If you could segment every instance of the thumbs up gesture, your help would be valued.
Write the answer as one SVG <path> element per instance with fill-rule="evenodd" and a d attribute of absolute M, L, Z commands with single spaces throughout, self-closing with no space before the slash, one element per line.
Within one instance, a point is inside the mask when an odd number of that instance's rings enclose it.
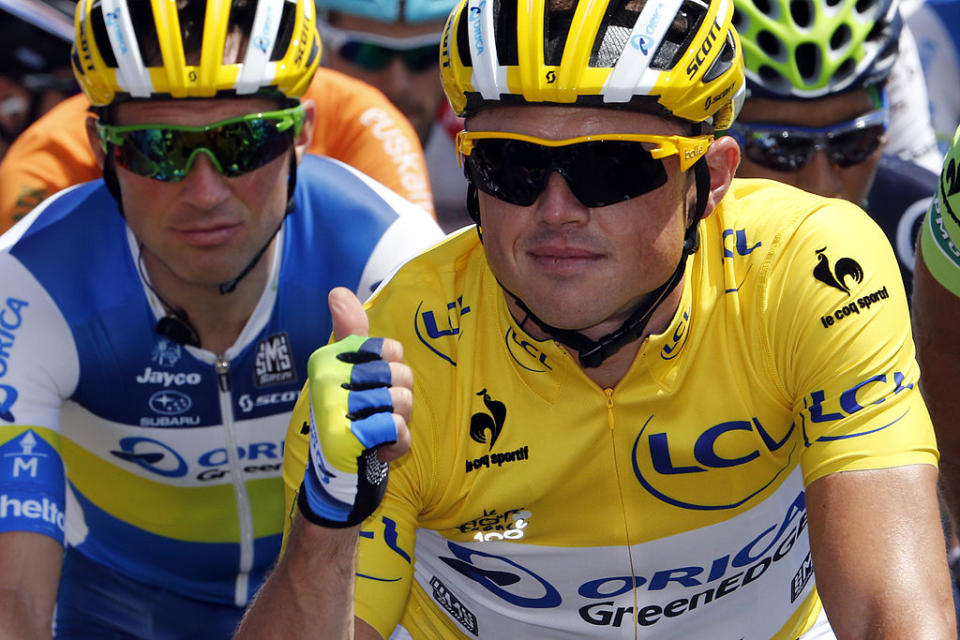
<path fill-rule="evenodd" d="M 322 526 L 337 528 L 354 526 L 371 514 L 380 503 L 386 488 L 388 469 L 387 461 L 399 457 L 410 447 L 407 425 L 412 409 L 412 371 L 403 362 L 402 344 L 394 340 L 368 337 L 369 323 L 361 303 L 352 292 L 341 287 L 331 291 L 328 300 L 334 327 L 334 342 L 313 352 L 308 362 L 310 449 L 303 483 L 298 499 L 299 508 L 307 519 Z"/>

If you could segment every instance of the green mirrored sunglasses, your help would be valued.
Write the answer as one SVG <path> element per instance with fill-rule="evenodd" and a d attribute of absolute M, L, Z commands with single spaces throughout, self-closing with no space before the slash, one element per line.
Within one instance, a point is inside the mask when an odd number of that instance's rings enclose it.
<path fill-rule="evenodd" d="M 217 169 L 226 177 L 236 177 L 265 165 L 289 149 L 300 132 L 305 118 L 302 104 L 285 109 L 251 114 L 197 127 L 164 124 L 112 125 L 97 123 L 96 127 L 104 152 L 113 157 L 117 165 L 139 175 L 166 182 L 175 182 L 185 179 L 199 153 L 205 153 Z"/>

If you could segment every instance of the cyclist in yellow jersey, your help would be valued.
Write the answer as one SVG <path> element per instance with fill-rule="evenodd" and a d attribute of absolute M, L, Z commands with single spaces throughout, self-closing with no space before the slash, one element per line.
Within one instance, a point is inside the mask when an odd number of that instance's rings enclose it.
<path fill-rule="evenodd" d="M 956 329 L 956 320 L 960 315 L 960 203 L 960 129 L 958 129 L 943 165 L 939 185 L 930 208 L 922 223 L 918 245 L 918 258 L 914 277 L 913 312 L 919 361 L 923 367 L 922 391 L 930 410 L 940 446 L 944 454 L 942 467 L 943 493 L 954 519 L 954 531 L 957 531 L 957 518 L 960 513 L 960 435 L 954 425 L 960 403 L 956 393 L 960 344 Z M 955 540 L 951 550 L 951 567 L 955 580 L 960 581 L 960 551 Z"/>
<path fill-rule="evenodd" d="M 881 230 L 856 206 L 764 180 L 732 180 L 740 152 L 733 138 L 711 136 L 732 122 L 744 81 L 740 47 L 726 0 L 464 0 L 447 21 L 442 48 L 441 75 L 453 109 L 467 118 L 458 146 L 472 187 L 468 204 L 480 231 L 458 233 L 401 267 L 364 308 L 341 289 L 329 296 L 336 342 L 313 353 L 285 445 L 284 477 L 290 499 L 286 551 L 245 617 L 240 638 L 288 638 L 291 634 L 370 638 L 623 638 L 690 639 L 957 638 L 937 508 L 935 439 L 920 393 L 906 301 L 895 258 Z"/>

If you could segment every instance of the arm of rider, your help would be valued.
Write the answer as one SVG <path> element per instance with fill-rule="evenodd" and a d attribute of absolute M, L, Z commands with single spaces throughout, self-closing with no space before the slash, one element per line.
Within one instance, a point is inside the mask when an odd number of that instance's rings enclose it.
<path fill-rule="evenodd" d="M 917 359 L 921 369 L 920 385 L 925 402 L 931 415 L 941 455 L 940 467 L 943 496 L 955 522 L 960 513 L 960 406 L 960 395 L 956 391 L 960 378 L 960 333 L 955 324 L 960 314 L 960 299 L 937 281 L 930 272 L 918 251 L 913 283 L 913 306 L 912 319 L 917 352 Z"/>
<path fill-rule="evenodd" d="M 377 508 L 387 484 L 387 462 L 407 452 L 410 440 L 406 425 L 412 411 L 412 371 L 404 363 L 401 343 L 389 339 L 367 338 L 369 325 L 360 301 L 349 291 L 338 287 L 328 296 L 336 341 L 314 352 L 308 364 L 308 392 L 310 396 L 310 452 L 297 504 L 300 512 L 293 523 L 285 553 L 244 617 L 236 638 L 256 639 L 302 637 L 321 634 L 326 639 L 354 638 L 353 603 L 355 555 L 360 523 Z M 380 637 L 366 625 L 358 625 L 361 638 Z"/>
<path fill-rule="evenodd" d="M 838 472 L 816 480 L 809 485 L 806 495 L 810 541 L 817 587 L 829 620 L 838 640 L 857 639 L 954 640 L 957 636 L 936 493 L 937 469 L 931 465 L 913 465 L 886 469 Z"/>
<path fill-rule="evenodd" d="M 63 549 L 59 542 L 43 534 L 21 531 L 0 533 L 0 640 L 51 639 L 53 614 L 63 557 Z"/>

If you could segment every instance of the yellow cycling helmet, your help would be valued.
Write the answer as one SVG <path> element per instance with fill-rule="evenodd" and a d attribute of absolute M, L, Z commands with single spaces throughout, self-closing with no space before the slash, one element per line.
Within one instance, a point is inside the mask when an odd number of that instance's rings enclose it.
<path fill-rule="evenodd" d="M 76 37 L 72 55 L 74 72 L 83 90 L 94 106 L 103 106 L 127 100 L 165 98 L 201 98 L 266 95 L 297 99 L 305 92 L 319 63 L 321 44 L 315 21 L 314 0 L 251 0 L 247 2 L 224 0 L 78 0 L 75 17 Z M 228 56 L 225 63 L 225 48 L 236 41 L 242 50 Z"/>
<path fill-rule="evenodd" d="M 661 112 L 694 122 L 707 122 L 722 130 L 732 123 L 743 97 L 744 69 L 738 36 L 732 26 L 733 0 L 463 0 L 448 18 L 441 47 L 441 72 L 444 89 L 456 113 L 467 117 L 483 107 L 498 104 L 570 104 L 630 108 L 658 105 Z"/>

